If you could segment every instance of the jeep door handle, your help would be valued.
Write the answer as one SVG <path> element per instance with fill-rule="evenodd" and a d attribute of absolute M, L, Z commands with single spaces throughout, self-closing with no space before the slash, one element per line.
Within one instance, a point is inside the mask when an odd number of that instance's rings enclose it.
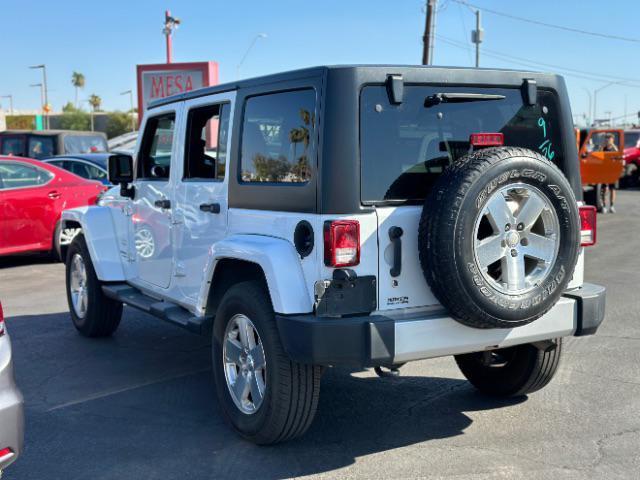
<path fill-rule="evenodd" d="M 402 228 L 396 226 L 392 226 L 389 230 L 388 234 L 392 245 L 393 251 L 393 264 L 390 270 L 390 274 L 392 277 L 396 277 L 400 275 L 401 271 L 401 253 L 402 255 L 401 237 L 403 234 Z"/>
<path fill-rule="evenodd" d="M 160 199 L 162 200 L 157 200 L 154 202 L 154 206 L 163 209 L 170 209 L 171 205 L 171 204 L 170 200 L 166 199 Z"/>
<path fill-rule="evenodd" d="M 219 214 L 221 209 L 221 208 L 219 203 L 208 203 L 210 204 L 204 203 L 206 204 L 201 204 L 199 207 L 201 211 L 210 213 L 215 214 Z"/>

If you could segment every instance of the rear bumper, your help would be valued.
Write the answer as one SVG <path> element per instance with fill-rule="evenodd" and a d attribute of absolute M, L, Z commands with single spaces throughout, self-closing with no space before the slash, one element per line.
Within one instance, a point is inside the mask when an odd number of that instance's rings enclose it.
<path fill-rule="evenodd" d="M 6 334 L 0 337 L 0 450 L 7 448 L 11 449 L 12 453 L 0 457 L 0 471 L 17 459 L 23 449 L 24 427 L 23 398 L 14 381 L 12 357 L 11 354 L 11 344 L 8 335 Z"/>
<path fill-rule="evenodd" d="M 585 283 L 582 287 L 565 294 L 549 312 L 539 319 L 527 325 L 510 329 L 477 329 L 465 326 L 448 316 L 446 312 L 386 315 L 374 315 L 343 318 L 325 318 L 312 315 L 277 316 L 278 329 L 285 351 L 295 361 L 310 364 L 367 366 L 392 365 L 410 361 L 498 348 L 574 335 L 578 336 L 593 334 L 604 319 L 605 288 Z"/>

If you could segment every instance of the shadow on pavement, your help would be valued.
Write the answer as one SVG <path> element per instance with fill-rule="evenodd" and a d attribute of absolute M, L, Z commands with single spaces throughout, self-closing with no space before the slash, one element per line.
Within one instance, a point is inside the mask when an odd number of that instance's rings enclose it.
<path fill-rule="evenodd" d="M 460 435 L 472 422 L 465 412 L 492 409 L 514 404 L 519 401 L 498 401 L 477 395 L 463 380 L 445 378 L 403 377 L 396 379 L 380 379 L 345 369 L 327 369 L 323 378 L 319 408 L 314 424 L 303 438 L 274 447 L 258 447 L 240 439 L 223 421 L 219 413 L 211 378 L 208 340 L 128 309 L 119 330 L 111 339 L 93 340 L 80 337 L 73 328 L 67 314 L 14 317 L 7 322 L 13 343 L 16 376 L 26 400 L 26 446 L 24 454 L 5 474 L 7 479 L 54 478 L 76 479 L 227 478 L 278 479 L 332 471 L 353 464 L 357 458 L 426 441 Z"/>
<path fill-rule="evenodd" d="M 0 256 L 0 269 L 33 265 L 41 264 L 59 263 L 52 259 L 50 255 L 44 254 L 26 254 L 24 255 Z"/>

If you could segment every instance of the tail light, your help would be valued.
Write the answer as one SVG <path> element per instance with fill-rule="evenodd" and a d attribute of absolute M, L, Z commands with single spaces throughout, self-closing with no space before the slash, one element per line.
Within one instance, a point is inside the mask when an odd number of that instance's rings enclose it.
<path fill-rule="evenodd" d="M 13 450 L 10 448 L 4 448 L 0 449 L 0 463 L 1 463 L 9 459 L 14 455 Z"/>
<path fill-rule="evenodd" d="M 504 143 L 504 134 L 500 133 L 474 133 L 470 135 L 469 143 L 473 146 L 476 147 L 502 146 Z"/>
<path fill-rule="evenodd" d="M 593 206 L 580 206 L 579 211 L 581 227 L 581 246 L 591 246 L 596 243 L 597 225 L 596 216 L 596 208 Z"/>
<path fill-rule="evenodd" d="M 354 266 L 358 264 L 360 259 L 360 241 L 359 222 L 352 220 L 341 220 L 339 221 L 327 221 L 324 225 L 324 253 L 325 265 L 333 267 L 341 267 Z"/>
<path fill-rule="evenodd" d="M 4 327 L 4 316 L 1 301 L 0 303 L 0 335 L 1 337 L 4 333 L 5 332 Z"/>

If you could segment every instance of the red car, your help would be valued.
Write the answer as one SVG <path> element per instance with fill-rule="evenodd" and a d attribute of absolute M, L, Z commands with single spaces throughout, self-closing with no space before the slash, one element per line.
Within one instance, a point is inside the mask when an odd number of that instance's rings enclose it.
<path fill-rule="evenodd" d="M 633 130 L 626 130 L 624 134 L 625 144 L 624 153 L 623 157 L 625 162 L 625 169 L 622 180 L 621 178 L 623 186 L 638 186 L 640 183 L 640 130 L 635 129 Z"/>
<path fill-rule="evenodd" d="M 60 259 L 60 243 L 65 241 L 64 235 L 70 236 L 76 232 L 60 232 L 58 225 L 62 210 L 96 203 L 98 196 L 105 188 L 101 183 L 84 179 L 58 167 L 35 160 L 26 158 L 0 156 L 0 256 L 28 252 L 50 252 Z"/>

